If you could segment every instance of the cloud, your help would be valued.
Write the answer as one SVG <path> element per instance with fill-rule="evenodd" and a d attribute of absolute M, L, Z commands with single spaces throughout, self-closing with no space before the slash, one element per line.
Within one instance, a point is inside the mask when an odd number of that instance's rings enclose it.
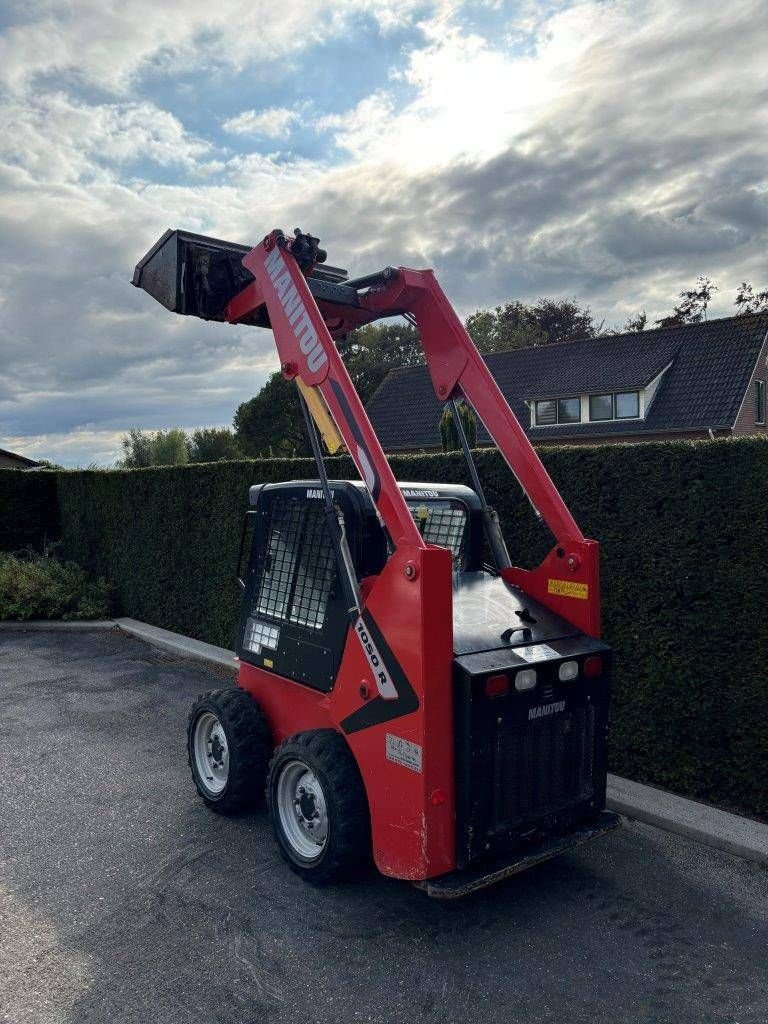
<path fill-rule="evenodd" d="M 286 135 L 292 127 L 301 123 L 301 117 L 297 111 L 281 107 L 273 107 L 260 110 L 248 110 L 224 121 L 222 125 L 224 130 L 233 134 L 251 136 L 261 136 L 269 138 L 276 138 Z"/>
<path fill-rule="evenodd" d="M 611 323 L 644 306 L 652 319 L 671 308 L 679 291 L 703 272 L 719 281 L 718 311 L 731 312 L 729 290 L 745 279 L 764 287 L 768 229 L 768 26 L 761 1 L 665 0 L 499 5 L 491 30 L 471 21 L 473 6 L 337 4 L 327 24 L 316 5 L 285 5 L 285 23 L 266 9 L 263 38 L 248 19 L 236 39 L 227 0 L 212 10 L 192 0 L 187 6 L 105 5 L 88 38 L 81 4 L 68 15 L 54 2 L 26 26 L 34 39 L 55 25 L 60 45 L 38 48 L 7 32 L 0 120 L 0 444 L 78 462 L 118 454 L 117 438 L 125 428 L 229 423 L 236 404 L 251 395 L 277 362 L 269 333 L 174 317 L 128 284 L 135 261 L 169 225 L 250 243 L 275 224 L 319 233 L 332 261 L 358 274 L 392 263 L 434 266 L 447 293 L 463 313 L 517 296 L 576 295 Z M 333 103 L 301 94 L 302 60 L 332 32 L 354 32 L 355 18 L 373 18 L 376 9 L 382 32 L 393 33 L 404 18 L 420 26 L 389 74 L 361 96 L 341 81 Z M 196 109 L 207 102 L 205 67 L 213 52 L 228 68 L 257 67 L 264 76 L 249 111 L 234 86 L 226 111 L 192 130 L 179 113 L 124 91 L 158 66 L 172 78 L 179 66 L 200 68 Z M 272 141 L 295 127 L 318 144 L 316 155 L 299 156 Z M 271 91 L 264 83 L 278 64 L 283 84 Z M 232 137 L 223 146 L 216 132 L 222 124 Z"/>
<path fill-rule="evenodd" d="M 388 0 L 295 0 L 281 4 L 260 0 L 245 6 L 238 0 L 193 0 L 159 3 L 154 0 L 133 0 L 129 3 L 100 0 L 80 0 L 74 5 L 65 0 L 52 1 L 26 9 L 26 19 L 9 27 L 0 39 L 0 79 L 10 90 L 21 91 L 43 76 L 70 74 L 77 80 L 118 94 L 126 92 L 137 75 L 148 70 L 170 75 L 198 67 L 202 73 L 217 65 L 237 70 L 256 62 L 270 64 L 279 73 L 279 61 L 344 32 L 354 18 L 366 14 L 388 30 L 412 18 L 420 4 Z"/>
<path fill-rule="evenodd" d="M 101 180 L 109 180 L 111 175 L 103 169 L 110 165 L 120 166 L 147 160 L 161 167 L 177 166 L 200 173 L 206 169 L 211 147 L 208 142 L 190 135 L 176 117 L 148 102 L 126 102 L 90 104 L 74 101 L 62 92 L 38 94 L 25 101 L 9 100 L 0 106 L 0 159 L 4 165 L 26 172 L 31 183 L 54 183 Z"/>

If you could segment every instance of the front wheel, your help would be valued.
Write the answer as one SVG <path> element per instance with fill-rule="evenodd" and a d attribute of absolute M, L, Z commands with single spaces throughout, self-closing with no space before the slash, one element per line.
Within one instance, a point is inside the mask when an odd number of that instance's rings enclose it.
<path fill-rule="evenodd" d="M 370 835 L 368 807 L 362 780 L 355 760 L 343 737 L 333 730 L 317 730 L 299 734 L 287 740 L 278 747 L 270 764 L 267 791 L 271 822 L 282 855 L 292 870 L 308 881 L 322 883 L 346 877 L 370 861 Z"/>
<path fill-rule="evenodd" d="M 271 745 L 266 719 L 250 694 L 239 688 L 228 688 L 208 692 L 198 698 L 190 713 L 187 732 L 187 747 L 189 764 L 198 793 L 209 808 L 221 814 L 232 814 L 252 809 L 262 802 Z"/>

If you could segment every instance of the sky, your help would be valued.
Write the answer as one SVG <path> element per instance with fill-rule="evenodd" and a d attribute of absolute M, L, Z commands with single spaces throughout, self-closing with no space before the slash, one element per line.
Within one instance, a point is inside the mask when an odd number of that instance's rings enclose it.
<path fill-rule="evenodd" d="M 253 395 L 278 364 L 270 332 L 174 316 L 129 283 L 134 265 L 167 227 L 178 227 L 250 244 L 276 226 L 319 234 L 331 262 L 359 275 L 390 264 L 432 268 L 461 314 L 516 298 L 574 296 L 610 327 L 643 308 L 652 319 L 672 309 L 680 290 L 705 273 L 721 285 L 711 313 L 728 316 L 740 281 L 768 287 L 768 10 L 765 0 L 560 0 L 461 3 L 447 0 L 248 0 L 43 0 L 0 0 L 0 447 L 67 465 L 110 464 L 120 455 L 120 436 L 129 429 L 230 425 L 236 406 Z"/>

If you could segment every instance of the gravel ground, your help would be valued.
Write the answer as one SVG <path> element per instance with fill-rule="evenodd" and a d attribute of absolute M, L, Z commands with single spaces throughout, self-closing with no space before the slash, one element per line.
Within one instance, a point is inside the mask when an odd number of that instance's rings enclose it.
<path fill-rule="evenodd" d="M 768 1019 L 768 874 L 765 869 L 637 824 L 456 904 L 435 903 L 410 886 L 371 874 L 354 884 L 318 890 L 296 880 L 278 858 L 264 813 L 232 821 L 207 812 L 196 797 L 187 771 L 183 740 L 187 710 L 196 693 L 223 684 L 220 677 L 116 633 L 26 633 L 0 632 L 0 776 L 5 780 L 0 808 L 0 1020 L 12 1024 L 260 1024 L 306 1022 L 564 1024 L 765 1023 Z"/>

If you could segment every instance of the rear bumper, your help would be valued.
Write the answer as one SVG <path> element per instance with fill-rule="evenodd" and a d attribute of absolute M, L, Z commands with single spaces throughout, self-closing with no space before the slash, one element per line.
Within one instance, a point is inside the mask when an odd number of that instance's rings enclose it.
<path fill-rule="evenodd" d="M 619 826 L 622 820 L 618 815 L 605 811 L 598 817 L 567 834 L 550 838 L 518 850 L 508 859 L 499 859 L 494 862 L 466 869 L 423 881 L 414 882 L 415 886 L 436 899 L 456 899 L 496 883 L 591 840 L 606 834 Z"/>

